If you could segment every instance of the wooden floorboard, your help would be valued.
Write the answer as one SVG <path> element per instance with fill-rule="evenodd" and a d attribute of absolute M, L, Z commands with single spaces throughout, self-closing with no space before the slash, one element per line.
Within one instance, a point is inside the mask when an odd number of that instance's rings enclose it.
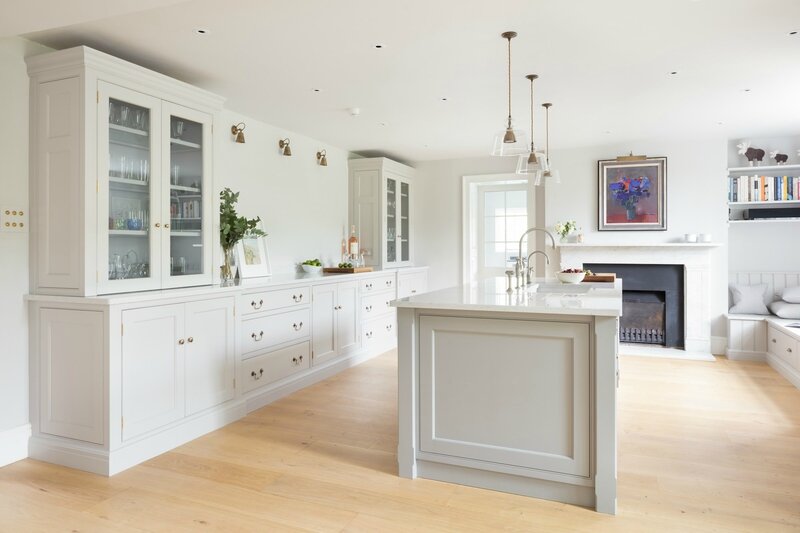
<path fill-rule="evenodd" d="M 710 363 L 627 356 L 621 359 L 619 458 L 619 515 L 612 517 L 574 506 L 426 480 L 407 480 L 396 476 L 396 355 L 390 352 L 256 411 L 244 419 L 109 479 L 28 459 L 0 469 L 0 532 L 56 531 L 77 532 L 290 531 L 403 532 L 570 531 L 612 532 L 800 531 L 800 392 L 765 364 L 719 360 Z"/>

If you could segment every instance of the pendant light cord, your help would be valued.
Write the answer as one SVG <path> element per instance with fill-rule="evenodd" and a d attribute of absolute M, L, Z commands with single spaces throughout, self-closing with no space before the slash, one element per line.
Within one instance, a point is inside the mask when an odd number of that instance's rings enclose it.
<path fill-rule="evenodd" d="M 511 37 L 508 37 L 508 126 L 510 129 L 511 125 L 512 114 L 511 111 L 511 64 Z"/>
<path fill-rule="evenodd" d="M 534 108 L 535 110 L 534 103 L 534 78 L 531 78 L 531 137 L 531 150 L 533 151 L 535 146 L 534 141 Z"/>
<path fill-rule="evenodd" d="M 549 169 L 549 106 L 548 106 L 544 109 L 546 109 L 546 159 Z"/>

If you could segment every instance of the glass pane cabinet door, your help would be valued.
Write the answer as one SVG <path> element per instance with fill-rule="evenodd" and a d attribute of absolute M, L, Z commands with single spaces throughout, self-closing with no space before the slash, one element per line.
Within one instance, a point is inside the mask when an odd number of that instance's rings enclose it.
<path fill-rule="evenodd" d="M 386 187 L 386 263 L 392 263 L 397 261 L 397 223 L 396 219 L 397 211 L 397 181 L 387 177 Z"/>
<path fill-rule="evenodd" d="M 100 156 L 98 173 L 99 221 L 98 249 L 101 263 L 98 267 L 98 292 L 104 293 L 155 288 L 159 286 L 158 256 L 160 235 L 152 228 L 153 214 L 158 212 L 159 202 L 158 169 L 158 146 L 160 101 L 139 93 L 107 84 L 100 84 L 100 93 L 103 99 L 99 102 L 98 131 Z"/>
<path fill-rule="evenodd" d="M 164 176 L 169 176 L 166 185 L 168 203 L 167 212 L 169 236 L 164 254 L 168 261 L 165 265 L 165 286 L 182 286 L 212 282 L 212 274 L 210 236 L 211 227 L 210 220 L 210 134 L 211 116 L 172 104 L 164 103 L 164 136 L 169 138 L 169 147 L 165 154 L 168 163 L 163 170 Z"/>
<path fill-rule="evenodd" d="M 409 184 L 405 182 L 400 182 L 400 261 L 405 262 L 410 261 L 410 212 L 410 203 Z"/>

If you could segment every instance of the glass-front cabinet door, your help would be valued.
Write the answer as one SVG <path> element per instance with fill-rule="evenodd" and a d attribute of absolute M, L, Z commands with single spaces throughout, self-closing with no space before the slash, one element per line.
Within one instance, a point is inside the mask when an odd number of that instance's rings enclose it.
<path fill-rule="evenodd" d="M 169 287 L 208 284 L 213 282 L 213 272 L 211 252 L 211 227 L 212 194 L 210 181 L 211 171 L 211 131 L 212 117 L 205 113 L 170 103 L 163 102 L 162 137 L 165 141 L 162 166 L 164 209 L 165 232 L 162 247 L 165 260 L 162 267 L 163 285 Z"/>
<path fill-rule="evenodd" d="M 400 262 L 405 263 L 410 262 L 410 240 L 411 236 L 410 223 L 410 184 L 401 180 L 400 185 L 400 217 L 398 225 L 399 237 L 398 241 L 399 245 L 399 256 Z"/>
<path fill-rule="evenodd" d="M 98 292 L 103 293 L 153 289 L 160 287 L 160 229 L 156 225 L 160 208 L 160 133 L 161 100 L 111 84 L 101 82 L 99 86 L 98 111 L 98 244 L 99 259 L 98 270 Z"/>
<path fill-rule="evenodd" d="M 386 205 L 385 252 L 385 263 L 393 263 L 397 262 L 397 207 L 398 202 L 397 185 L 397 180 L 392 178 L 386 178 Z"/>

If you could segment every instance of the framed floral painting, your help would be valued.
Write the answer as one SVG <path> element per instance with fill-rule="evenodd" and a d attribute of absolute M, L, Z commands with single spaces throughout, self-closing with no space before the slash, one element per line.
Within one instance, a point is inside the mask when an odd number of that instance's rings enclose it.
<path fill-rule="evenodd" d="M 667 229 L 667 157 L 649 157 L 645 159 L 622 161 L 616 159 L 598 161 L 599 198 L 598 215 L 598 231 L 624 231 L 639 230 L 662 231 Z"/>

